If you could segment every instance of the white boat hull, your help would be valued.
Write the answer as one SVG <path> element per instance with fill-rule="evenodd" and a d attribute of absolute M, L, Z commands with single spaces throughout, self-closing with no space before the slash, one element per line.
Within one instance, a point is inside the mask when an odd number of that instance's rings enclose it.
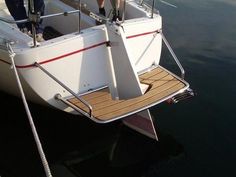
<path fill-rule="evenodd" d="M 79 3 L 72 0 L 51 0 L 45 1 L 46 6 L 45 13 L 48 17 L 43 19 L 43 24 L 45 28 L 49 27 L 58 35 L 39 43 L 35 47 L 31 37 L 23 33 L 17 28 L 16 24 L 8 23 L 12 19 L 5 5 L 3 0 L 0 0 L 0 86 L 0 90 L 16 96 L 20 96 L 14 73 L 11 67 L 11 61 L 8 44 L 10 45 L 14 53 L 14 62 L 21 80 L 27 99 L 33 102 L 53 107 L 63 111 L 75 114 L 82 114 L 95 121 L 101 123 L 105 123 L 124 118 L 125 124 L 133 129 L 154 139 L 158 139 L 152 118 L 148 109 L 153 106 L 176 96 L 174 101 L 177 102 L 181 99 L 190 96 L 189 92 L 179 95 L 184 92 L 189 88 L 189 84 L 181 78 L 172 73 L 159 65 L 161 55 L 163 34 L 162 33 L 162 18 L 159 13 L 153 13 L 152 9 L 142 5 L 138 0 L 130 1 L 126 1 L 124 16 L 126 20 L 119 22 L 112 22 L 107 20 L 105 24 L 97 25 L 94 17 L 98 12 L 98 8 L 95 1 L 89 0 L 84 1 L 87 5 L 83 13 L 82 9 L 79 17 L 77 9 Z M 108 13 L 112 8 L 110 2 L 106 0 L 105 8 Z M 55 15 L 63 12 L 74 12 L 67 15 Z M 183 77 L 184 73 L 180 63 L 176 61 L 180 68 Z M 176 56 L 172 57 L 177 61 Z M 55 14 L 52 18 L 50 14 Z M 90 12 L 87 7 L 92 10 Z"/>
<path fill-rule="evenodd" d="M 111 81 L 109 74 L 109 52 L 107 46 L 109 40 L 107 36 L 107 29 L 105 25 L 95 26 L 82 30 L 82 33 L 78 33 L 77 28 L 76 20 L 74 24 L 70 24 L 71 27 L 68 31 L 67 22 L 77 18 L 77 14 L 73 14 L 67 17 L 58 17 L 52 21 L 56 28 L 60 24 L 58 31 L 66 35 L 42 42 L 38 47 L 32 48 L 32 39 L 19 31 L 17 28 L 3 22 L 1 22 L 4 27 L 0 29 L 1 33 L 5 35 L 4 37 L 15 42 L 12 47 L 16 55 L 14 56 L 15 63 L 23 83 L 26 94 L 31 101 L 42 103 L 47 103 L 59 109 L 65 110 L 67 107 L 54 99 L 55 94 L 59 94 L 65 97 L 72 95 L 60 85 L 34 65 L 35 61 L 39 63 L 49 72 L 74 92 L 78 95 L 94 89 L 109 85 Z M 127 20 L 122 24 L 126 37 L 128 46 L 133 57 L 131 62 L 135 65 L 135 69 L 137 73 L 147 69 L 153 65 L 159 63 L 161 51 L 161 36 L 157 31 L 161 29 L 162 25 L 161 16 L 158 15 L 153 18 L 146 17 Z M 2 83 L 0 89 L 11 94 L 17 95 L 18 93 L 14 76 L 10 67 L 10 62 L 6 49 L 0 49 L 0 69 L 0 82 Z M 71 10 L 69 6 L 53 6 L 52 12 Z M 50 6 L 61 2 L 53 1 L 47 3 L 47 13 L 50 13 Z M 45 25 L 50 24 L 50 19 L 45 19 Z M 60 21 L 63 21 L 62 26 Z"/>

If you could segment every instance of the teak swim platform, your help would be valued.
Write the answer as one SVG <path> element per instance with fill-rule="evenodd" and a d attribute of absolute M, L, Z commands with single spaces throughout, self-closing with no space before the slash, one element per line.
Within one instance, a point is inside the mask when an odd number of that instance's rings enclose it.
<path fill-rule="evenodd" d="M 151 71 L 144 73 L 139 76 L 141 83 L 150 85 L 149 86 L 148 90 L 141 96 L 135 98 L 124 100 L 113 100 L 108 88 L 105 88 L 100 90 L 83 95 L 82 98 L 88 102 L 92 107 L 92 114 L 93 118 L 98 119 L 98 121 L 104 122 L 113 120 L 117 119 L 133 114 L 137 112 L 151 107 L 170 98 L 179 93 L 180 93 L 181 89 L 186 89 L 189 85 L 185 82 L 168 71 L 161 67 L 157 67 Z M 74 97 L 66 100 L 70 102 L 70 103 L 79 108 L 89 113 L 88 108 L 83 105 L 78 99 Z"/>

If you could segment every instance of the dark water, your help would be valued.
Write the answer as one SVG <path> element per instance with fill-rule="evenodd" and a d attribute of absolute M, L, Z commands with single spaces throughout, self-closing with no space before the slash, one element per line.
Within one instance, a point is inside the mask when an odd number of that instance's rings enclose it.
<path fill-rule="evenodd" d="M 158 3 L 160 12 L 163 17 L 163 31 L 184 67 L 186 71 L 186 79 L 197 93 L 196 97 L 173 105 L 163 104 L 150 109 L 157 122 L 160 139 L 158 143 L 134 132 L 124 127 L 118 122 L 106 125 L 98 125 L 84 118 L 70 115 L 54 110 L 31 104 L 30 106 L 43 146 L 54 176 L 67 176 L 72 175 L 84 177 L 93 177 L 97 176 L 108 177 L 224 177 L 236 177 L 235 165 L 236 155 L 236 108 L 235 104 L 236 94 L 236 9 L 236 2 L 232 0 L 168 0 L 179 8 L 174 8 Z M 1 108 L 0 131 L 0 177 L 27 176 L 45 176 L 21 100 L 0 92 L 0 97 L 4 104 Z M 165 48 L 162 55 L 162 65 L 178 73 L 178 69 L 171 59 Z"/>

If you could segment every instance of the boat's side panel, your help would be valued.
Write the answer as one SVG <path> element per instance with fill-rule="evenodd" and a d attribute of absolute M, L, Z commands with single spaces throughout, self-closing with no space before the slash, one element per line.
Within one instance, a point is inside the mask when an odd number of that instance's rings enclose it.
<path fill-rule="evenodd" d="M 0 27 L 1 25 L 0 32 L 0 90 L 16 96 L 20 95 L 19 94 L 19 91 L 13 70 L 11 66 L 11 61 L 9 55 L 9 54 L 6 43 L 10 42 L 12 46 L 18 46 L 13 50 L 17 50 L 19 51 L 23 48 L 31 48 L 32 43 L 32 38 L 25 34 L 19 31 L 19 29 L 14 25 L 8 24 L 4 22 L 0 21 Z M 24 81 L 24 79 L 22 79 L 25 91 L 30 95 L 31 100 L 35 100 L 34 101 L 38 100 L 38 98 L 35 98 L 35 96 L 34 92 L 30 88 Z"/>
<path fill-rule="evenodd" d="M 90 30 L 83 34 L 72 34 L 47 41 L 41 44 L 41 46 L 34 48 L 19 48 L 17 44 L 12 46 L 14 51 L 16 52 L 15 63 L 22 78 L 23 83 L 29 83 L 24 85 L 24 88 L 27 88 L 27 95 L 32 95 L 28 98 L 32 100 L 32 96 L 35 92 L 42 100 L 46 101 L 62 110 L 63 106 L 59 104 L 54 98 L 55 94 L 59 93 L 64 97 L 71 95 L 62 87 L 38 68 L 33 65 L 36 61 L 68 87 L 75 93 L 82 93 L 92 89 L 107 85 L 109 81 L 108 69 L 107 65 L 108 57 L 106 37 L 104 30 L 104 26 L 101 26 Z M 10 68 L 10 62 L 7 51 L 1 51 L 1 71 L 0 82 L 4 84 L 1 87 L 2 90 L 10 93 L 18 93 L 14 78 L 13 72 Z M 37 101 L 34 98 L 33 101 Z M 38 103 L 41 100 L 37 100 Z"/>
<path fill-rule="evenodd" d="M 0 90 L 5 91 L 6 91 L 11 94 L 16 94 L 17 87 L 15 78 L 11 68 L 11 64 L 9 59 L 9 55 L 7 51 L 5 50 L 0 49 L 0 55 L 1 53 L 0 60 L 0 81 L 1 87 L 0 85 Z"/>
<path fill-rule="evenodd" d="M 154 62 L 157 66 L 159 64 L 162 46 L 162 40 L 161 36 L 159 32 L 162 26 L 162 21 L 161 16 L 158 16 L 154 18 L 145 18 L 137 19 L 126 21 L 123 25 L 123 26 L 129 47 L 130 51 L 134 57 L 134 61 L 133 62 L 135 65 L 137 71 L 141 71 L 146 69 L 150 67 Z"/>

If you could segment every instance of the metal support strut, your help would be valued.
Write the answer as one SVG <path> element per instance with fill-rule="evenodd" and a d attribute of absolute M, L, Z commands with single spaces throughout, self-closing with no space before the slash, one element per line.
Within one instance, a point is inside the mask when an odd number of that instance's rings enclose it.
<path fill-rule="evenodd" d="M 184 69 L 178 59 L 174 52 L 169 43 L 162 32 L 162 30 L 159 30 L 160 33 L 165 44 L 170 52 L 176 63 L 181 71 L 181 77 L 183 80 L 185 76 L 185 72 Z"/>
<path fill-rule="evenodd" d="M 35 62 L 34 65 L 40 69 L 46 74 L 50 77 L 60 85 L 64 88 L 70 93 L 83 103 L 87 108 L 88 106 L 89 112 L 89 116 L 92 117 L 92 106 L 87 102 L 81 98 L 69 88 L 64 84 L 60 81 L 54 76 L 40 65 L 39 63 Z M 56 99 L 58 96 L 59 95 L 56 95 Z"/>

